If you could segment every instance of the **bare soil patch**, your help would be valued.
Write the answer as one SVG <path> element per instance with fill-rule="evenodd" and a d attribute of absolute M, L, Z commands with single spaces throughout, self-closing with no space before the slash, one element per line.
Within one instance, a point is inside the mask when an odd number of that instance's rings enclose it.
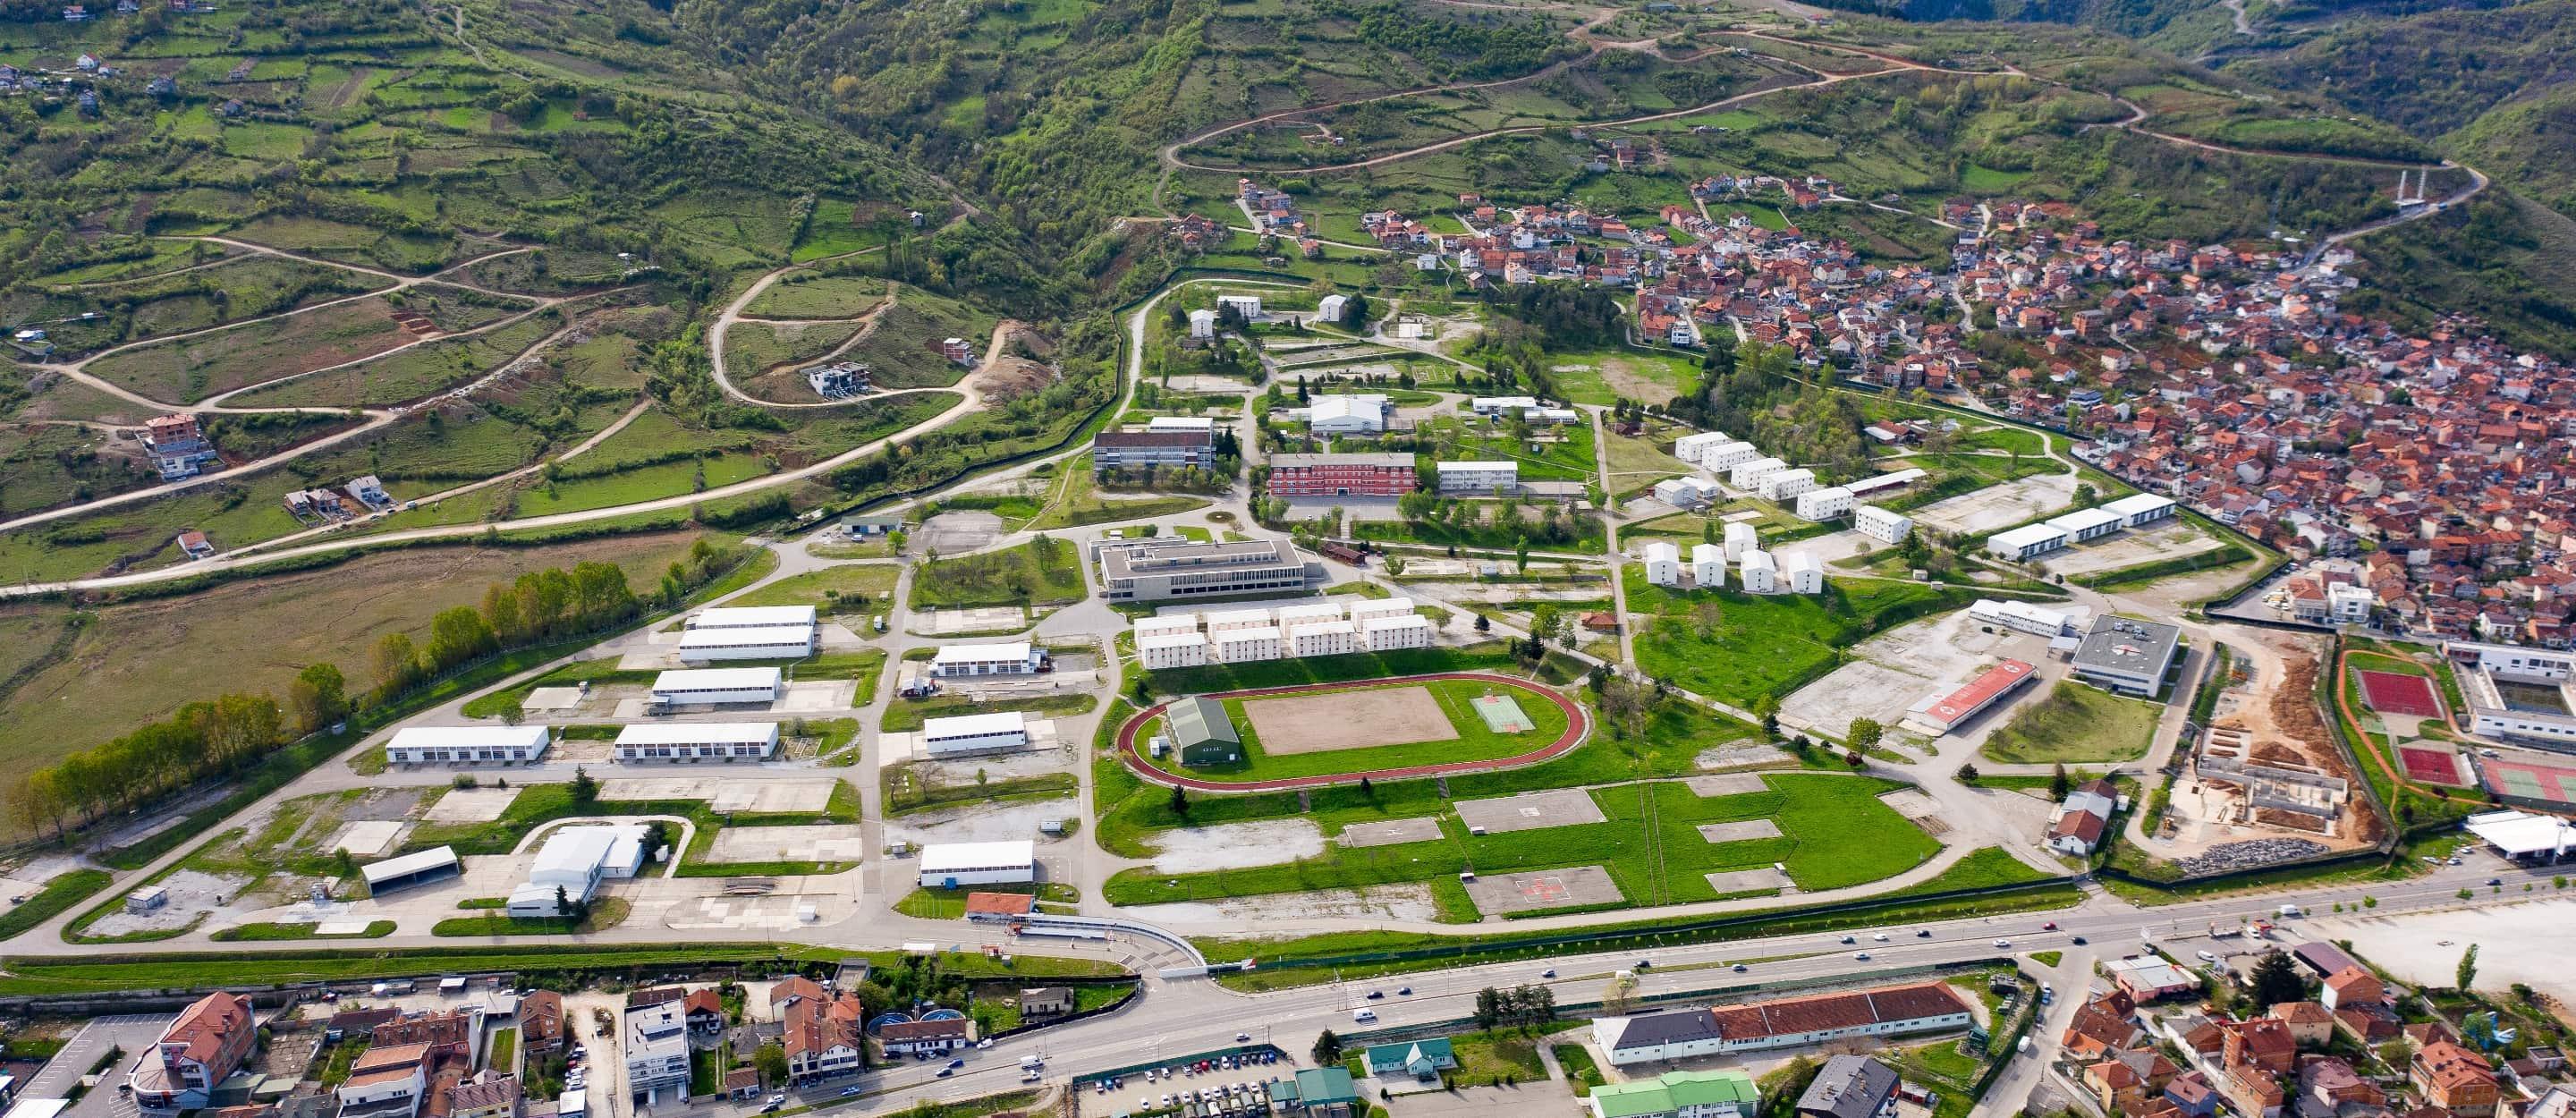
<path fill-rule="evenodd" d="M 1264 754 L 1288 755 L 1455 739 L 1457 733 L 1436 699 L 1426 687 L 1414 686 L 1298 695 L 1245 701 L 1242 708 L 1258 738 Z"/>

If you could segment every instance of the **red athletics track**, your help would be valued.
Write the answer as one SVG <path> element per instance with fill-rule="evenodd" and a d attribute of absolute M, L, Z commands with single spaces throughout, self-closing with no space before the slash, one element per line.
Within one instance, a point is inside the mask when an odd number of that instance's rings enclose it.
<path fill-rule="evenodd" d="M 1369 779 L 1373 781 L 1440 776 L 1513 768 L 1546 761 L 1567 753 L 1584 740 L 1589 729 L 1587 716 L 1578 704 L 1554 690 L 1524 679 L 1487 673 L 1461 672 L 1310 684 L 1215 693 L 1206 697 L 1226 700 L 1443 680 L 1473 681 L 1504 685 L 1515 691 L 1543 695 L 1567 715 L 1568 727 L 1557 740 L 1538 750 L 1517 756 L 1480 761 L 1443 763 L 1360 772 L 1241 782 L 1210 781 L 1173 774 L 1150 765 L 1138 750 L 1137 737 L 1144 724 L 1163 713 L 1167 704 L 1158 704 L 1132 716 L 1118 731 L 1117 747 L 1125 764 L 1142 778 L 1155 784 L 1176 785 L 1196 791 L 1242 793 L 1320 787 Z"/>

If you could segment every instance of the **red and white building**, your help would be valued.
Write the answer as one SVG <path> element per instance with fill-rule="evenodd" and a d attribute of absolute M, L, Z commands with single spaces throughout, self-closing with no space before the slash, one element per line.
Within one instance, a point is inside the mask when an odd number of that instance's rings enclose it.
<path fill-rule="evenodd" d="M 2025 661 L 2008 659 L 1955 691 L 1933 700 L 1921 711 L 1909 713 L 1904 723 L 1937 738 L 1968 722 L 2020 687 L 2035 675 L 2035 666 Z"/>
<path fill-rule="evenodd" d="M 144 1052 L 130 1075 L 133 1099 L 146 1112 L 173 1112 L 206 1108 L 216 1087 L 240 1068 L 256 1048 L 256 1026 L 250 1001 L 239 995 L 217 991 L 191 1004 L 173 1020 L 151 1050 Z"/>
<path fill-rule="evenodd" d="M 1395 497 L 1414 491 L 1420 484 L 1412 455 L 1385 453 L 1317 453 L 1272 455 L 1267 484 L 1269 495 L 1281 498 L 1358 496 Z"/>

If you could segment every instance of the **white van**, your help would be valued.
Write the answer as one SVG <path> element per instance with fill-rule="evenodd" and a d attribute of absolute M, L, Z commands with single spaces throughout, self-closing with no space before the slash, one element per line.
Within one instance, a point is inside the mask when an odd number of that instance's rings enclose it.
<path fill-rule="evenodd" d="M 1376 1021 L 1378 1016 L 1374 1010 L 1363 1008 L 1353 1012 L 1352 1018 L 1355 1023 L 1370 1023 Z"/>

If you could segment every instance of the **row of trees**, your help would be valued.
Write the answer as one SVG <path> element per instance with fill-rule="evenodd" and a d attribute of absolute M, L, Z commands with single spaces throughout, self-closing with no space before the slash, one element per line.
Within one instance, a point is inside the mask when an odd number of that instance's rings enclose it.
<path fill-rule="evenodd" d="M 371 651 L 375 701 L 386 701 L 440 675 L 503 650 L 537 644 L 573 634 L 591 631 L 634 615 L 642 608 L 621 567 L 611 562 L 583 562 L 570 569 L 552 568 L 520 575 L 513 583 L 488 586 L 481 607 L 456 606 L 432 616 L 426 644 L 418 644 L 409 633 L 392 632 L 380 637 Z M 693 583 L 685 565 L 675 562 L 665 575 L 661 591 L 675 601 Z M 692 559 L 711 558 L 716 548 L 702 539 Z"/>
<path fill-rule="evenodd" d="M 30 832 L 50 827 L 60 835 L 75 818 L 85 824 L 113 811 L 140 804 L 204 778 L 246 767 L 292 739 L 294 726 L 284 708 L 269 694 L 230 693 L 209 701 L 186 704 L 171 717 L 100 745 L 70 754 L 53 765 L 28 773 L 9 789 L 9 809 Z"/>

